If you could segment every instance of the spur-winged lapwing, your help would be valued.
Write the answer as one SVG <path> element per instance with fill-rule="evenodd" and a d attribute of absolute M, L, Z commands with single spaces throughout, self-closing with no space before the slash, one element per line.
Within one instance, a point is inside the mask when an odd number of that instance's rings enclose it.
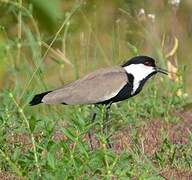
<path fill-rule="evenodd" d="M 124 100 L 136 95 L 141 91 L 146 81 L 152 76 L 159 72 L 162 73 L 167 74 L 167 71 L 156 66 L 155 61 L 153 58 L 146 56 L 138 56 L 132 58 L 123 65 L 117 66 L 110 68 L 100 69 L 93 72 L 80 79 L 66 85 L 60 88 L 35 95 L 29 105 L 36 105 L 41 103 L 48 104 L 63 104 L 67 105 L 88 104 L 104 104 L 110 106 L 112 103 Z"/>

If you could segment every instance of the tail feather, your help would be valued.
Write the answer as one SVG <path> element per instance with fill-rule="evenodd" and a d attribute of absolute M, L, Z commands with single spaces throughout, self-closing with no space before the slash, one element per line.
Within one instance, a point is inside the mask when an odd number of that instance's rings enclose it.
<path fill-rule="evenodd" d="M 42 103 L 42 100 L 44 96 L 51 92 L 52 91 L 48 91 L 40 94 L 35 95 L 32 100 L 31 100 L 29 104 L 31 105 L 29 106 L 32 106 Z"/>

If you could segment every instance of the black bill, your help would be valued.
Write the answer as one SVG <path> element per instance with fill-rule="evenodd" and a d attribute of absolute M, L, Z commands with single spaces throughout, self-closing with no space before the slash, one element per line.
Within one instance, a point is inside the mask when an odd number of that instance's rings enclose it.
<path fill-rule="evenodd" d="M 165 69 L 159 68 L 161 67 L 156 67 L 156 72 L 158 72 L 162 73 L 166 75 L 168 75 L 168 71 Z"/>

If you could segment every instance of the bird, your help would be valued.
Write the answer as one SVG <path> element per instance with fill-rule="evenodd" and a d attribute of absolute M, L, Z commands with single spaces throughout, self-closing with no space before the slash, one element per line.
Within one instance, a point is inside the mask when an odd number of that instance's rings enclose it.
<path fill-rule="evenodd" d="M 80 104 L 78 105 L 85 104 L 108 104 L 118 102 L 127 99 L 136 95 L 141 91 L 144 85 L 147 80 L 158 72 L 165 74 L 167 74 L 167 70 L 157 67 L 153 58 L 146 56 L 137 56 L 132 58 L 122 65 L 109 68 L 103 68 L 90 73 L 84 77 L 79 79 L 60 88 L 54 90 L 48 91 L 35 95 L 32 100 L 29 104 L 32 106 L 42 103 L 47 104 L 56 104 L 75 105 Z"/>
<path fill-rule="evenodd" d="M 141 92 L 147 80 L 151 78 L 154 75 L 158 73 L 168 74 L 168 71 L 157 66 L 154 58 L 147 56 L 136 56 L 129 59 L 126 63 L 112 67 L 99 69 L 90 73 L 79 79 L 54 90 L 47 91 L 39 94 L 35 95 L 29 104 L 32 106 L 43 103 L 44 104 L 54 104 L 75 105 L 79 105 L 92 104 L 97 105 L 101 104 L 107 106 L 106 115 L 106 120 L 108 116 L 108 109 L 110 108 L 111 104 L 125 100 L 134 96 Z M 94 113 L 93 120 L 96 118 Z"/>

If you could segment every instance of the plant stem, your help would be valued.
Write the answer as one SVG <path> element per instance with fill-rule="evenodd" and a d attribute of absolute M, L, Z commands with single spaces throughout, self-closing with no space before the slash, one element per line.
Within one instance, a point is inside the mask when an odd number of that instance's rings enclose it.
<path fill-rule="evenodd" d="M 35 76 L 35 75 L 38 71 L 44 60 L 46 58 L 49 51 L 52 46 L 65 26 L 69 21 L 70 19 L 74 14 L 80 6 L 82 4 L 78 4 L 77 6 L 73 8 L 71 12 L 69 13 L 60 27 L 56 33 L 53 39 L 49 45 L 49 46 L 43 56 L 41 60 L 34 71 L 29 80 L 26 84 L 24 88 L 22 93 L 21 94 L 20 99 L 22 98 L 27 88 L 28 88 L 32 81 Z"/>
<path fill-rule="evenodd" d="M 34 154 L 34 157 L 38 173 L 39 176 L 41 176 L 40 168 L 38 159 L 37 152 L 36 144 L 34 136 L 30 129 L 30 125 L 29 122 L 26 117 L 23 111 L 23 110 L 19 105 L 14 97 L 12 93 L 9 93 L 10 98 L 11 98 L 18 109 L 19 114 L 20 113 L 24 120 L 26 124 L 29 131 L 32 143 L 33 150 Z"/>
<path fill-rule="evenodd" d="M 22 4 L 22 0 L 19 0 L 19 5 L 18 20 L 18 30 L 17 35 L 18 39 L 17 46 L 17 60 L 16 67 L 19 62 L 21 57 L 21 45 L 22 31 L 22 14 L 21 10 Z"/>

